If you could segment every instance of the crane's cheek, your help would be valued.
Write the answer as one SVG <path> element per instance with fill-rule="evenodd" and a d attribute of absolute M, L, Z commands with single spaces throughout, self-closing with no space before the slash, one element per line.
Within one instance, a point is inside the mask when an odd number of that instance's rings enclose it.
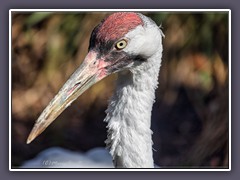
<path fill-rule="evenodd" d="M 105 60 L 99 60 L 98 67 L 97 66 L 98 72 L 97 79 L 98 81 L 109 75 L 109 74 L 106 69 L 106 67 L 107 67 L 109 63 L 104 61 Z"/>
<path fill-rule="evenodd" d="M 105 77 L 109 75 L 108 74 L 104 68 L 103 70 L 101 70 L 97 77 L 98 82 L 99 81 Z"/>

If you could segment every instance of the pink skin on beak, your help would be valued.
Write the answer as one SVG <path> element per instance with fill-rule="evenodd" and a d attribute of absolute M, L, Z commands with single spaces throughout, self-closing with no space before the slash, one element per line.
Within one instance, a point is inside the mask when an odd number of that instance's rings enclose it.
<path fill-rule="evenodd" d="M 31 132 L 28 137 L 27 142 L 28 144 L 36 138 L 40 134 L 59 116 L 73 101 L 94 84 L 96 83 L 108 75 L 109 75 L 105 69 L 109 64 L 102 59 L 97 59 L 97 53 L 91 50 L 87 55 L 84 61 L 81 65 L 72 75 L 63 86 L 55 97 L 54 97 L 41 114 L 37 120 Z"/>
<path fill-rule="evenodd" d="M 98 71 L 97 76 L 98 81 L 107 76 L 108 75 L 105 68 L 110 64 L 106 62 L 105 63 L 104 59 L 97 59 L 97 53 L 93 51 L 90 51 L 87 55 L 84 61 L 85 62 L 90 65 L 96 65 L 92 67 L 96 72 L 96 70 Z"/>

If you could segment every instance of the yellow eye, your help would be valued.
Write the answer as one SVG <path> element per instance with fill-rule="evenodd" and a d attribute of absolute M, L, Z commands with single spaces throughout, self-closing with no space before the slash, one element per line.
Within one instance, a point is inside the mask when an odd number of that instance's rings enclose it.
<path fill-rule="evenodd" d="M 123 39 L 124 40 L 121 40 L 117 43 L 115 47 L 116 47 L 117 51 L 118 50 L 124 49 L 127 45 L 127 40 Z"/>

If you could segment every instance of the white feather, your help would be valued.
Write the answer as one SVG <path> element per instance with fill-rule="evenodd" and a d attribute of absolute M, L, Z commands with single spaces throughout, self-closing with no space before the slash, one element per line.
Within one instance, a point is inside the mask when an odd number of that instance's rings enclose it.
<path fill-rule="evenodd" d="M 107 111 L 107 115 L 104 121 L 108 122 L 108 137 L 106 141 L 113 159 L 115 167 L 136 168 L 153 168 L 154 166 L 152 154 L 152 132 L 150 128 L 151 124 L 151 112 L 155 97 L 155 90 L 158 84 L 158 76 L 160 68 L 162 55 L 162 39 L 163 35 L 160 29 L 152 20 L 141 14 L 138 14 L 144 22 L 144 26 L 138 26 L 133 30 L 126 34 L 125 38 L 129 39 L 127 47 L 124 50 L 125 52 L 136 55 L 141 55 L 147 58 L 147 60 L 138 64 L 131 64 L 130 71 L 121 72 L 118 79 L 116 91 L 112 98 Z M 104 159 L 108 159 L 108 163 L 104 165 L 100 164 L 95 164 L 96 158 L 99 159 L 99 155 L 94 158 L 87 158 L 81 154 L 72 152 L 56 148 L 58 149 L 51 149 L 40 154 L 36 159 L 37 161 L 32 160 L 26 163 L 21 167 L 46 167 L 46 163 L 50 163 L 49 167 L 67 167 L 72 168 L 85 167 L 112 167 L 109 157 L 105 152 Z M 65 163 L 70 161 L 73 161 L 71 163 L 67 164 Z"/>
<path fill-rule="evenodd" d="M 108 124 L 108 139 L 105 141 L 110 149 L 110 153 L 113 157 L 114 163 L 116 167 L 139 168 L 153 168 L 154 166 L 152 154 L 152 132 L 150 128 L 151 122 L 151 112 L 155 97 L 155 90 L 158 84 L 158 76 L 161 63 L 162 51 L 162 33 L 155 23 L 152 23 L 149 19 L 142 15 L 145 25 L 144 27 L 139 26 L 127 34 L 126 37 L 130 40 L 125 50 L 126 52 L 134 54 L 141 54 L 148 58 L 146 62 L 141 63 L 141 65 L 136 66 L 128 72 L 120 73 L 115 94 L 113 96 L 107 110 L 107 116 L 105 120 Z"/>

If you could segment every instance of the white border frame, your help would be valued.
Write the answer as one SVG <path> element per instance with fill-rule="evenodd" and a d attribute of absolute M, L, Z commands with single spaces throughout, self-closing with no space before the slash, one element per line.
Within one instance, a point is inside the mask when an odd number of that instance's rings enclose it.
<path fill-rule="evenodd" d="M 9 171 L 231 171 L 231 10 L 229 9 L 10 9 L 9 12 Z M 229 169 L 219 169 L 221 168 L 213 169 L 158 169 L 123 169 L 107 168 L 91 169 L 87 168 L 81 169 L 72 169 L 68 168 L 64 169 L 57 168 L 41 169 L 36 168 L 32 169 L 20 169 L 22 168 L 16 169 L 11 167 L 11 133 L 12 109 L 12 103 L 11 98 L 12 94 L 11 89 L 12 91 L 12 66 L 11 64 L 12 60 L 11 56 L 12 44 L 11 33 L 12 35 L 12 12 L 42 12 L 114 12 L 118 11 L 149 12 L 228 12 L 229 14 L 228 22 L 229 30 L 228 42 L 229 44 L 229 93 L 229 131 Z"/>

